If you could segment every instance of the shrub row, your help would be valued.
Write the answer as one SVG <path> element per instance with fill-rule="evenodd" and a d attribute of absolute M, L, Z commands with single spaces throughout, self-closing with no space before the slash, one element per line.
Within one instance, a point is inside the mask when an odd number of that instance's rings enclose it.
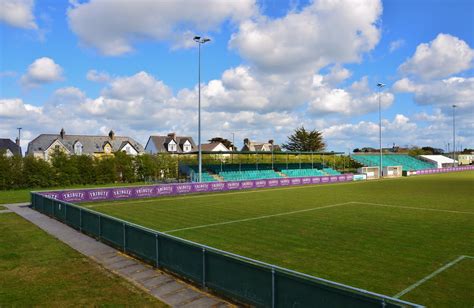
<path fill-rule="evenodd" d="M 99 158 L 83 155 L 78 156 L 74 155 L 69 156 L 57 150 L 51 157 L 51 162 L 29 156 L 25 157 L 7 157 L 0 154 L 0 190 L 26 188 L 42 188 L 60 186 L 98 184 L 142 182 L 154 182 L 178 177 L 178 165 L 177 158 L 169 155 L 150 155 L 146 154 L 135 157 L 129 156 L 122 152 L 117 153 L 113 156 Z"/>

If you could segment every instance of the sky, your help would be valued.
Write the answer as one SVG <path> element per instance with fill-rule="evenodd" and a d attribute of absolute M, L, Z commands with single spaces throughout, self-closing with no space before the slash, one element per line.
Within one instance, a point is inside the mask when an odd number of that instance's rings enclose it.
<path fill-rule="evenodd" d="M 346 152 L 357 147 L 378 147 L 379 100 L 382 107 L 383 146 L 432 146 L 446 150 L 453 142 L 453 106 L 455 104 L 456 148 L 474 148 L 474 1 L 468 0 L 344 0 L 285 1 L 255 0 L 178 0 L 172 1 L 80 0 L 0 0 L 0 138 L 17 138 L 17 127 L 22 127 L 22 147 L 41 133 L 58 133 L 63 127 L 67 134 L 107 134 L 111 129 L 118 135 L 130 136 L 145 145 L 149 136 L 174 132 L 180 135 L 192 135 L 197 142 L 198 49 L 193 36 L 209 37 L 211 41 L 201 46 L 201 89 L 203 142 L 213 137 L 234 138 L 236 145 L 241 146 L 245 137 L 258 142 L 272 140 L 281 145 L 298 126 L 322 131 L 328 150 Z M 381 89 L 376 86 L 379 82 L 387 85 Z"/>

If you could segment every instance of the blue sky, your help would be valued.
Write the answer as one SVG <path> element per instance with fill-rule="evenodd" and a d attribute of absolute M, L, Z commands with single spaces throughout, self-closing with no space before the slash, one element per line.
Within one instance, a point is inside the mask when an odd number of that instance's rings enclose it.
<path fill-rule="evenodd" d="M 377 82 L 387 83 L 382 95 L 384 145 L 428 145 L 444 148 L 452 142 L 451 105 L 457 104 L 457 145 L 474 148 L 474 48 L 474 1 L 325 1 L 220 1 L 214 0 L 161 2 L 139 1 L 60 1 L 0 0 L 0 137 L 15 138 L 17 127 L 23 127 L 24 145 L 40 133 L 56 133 L 63 127 L 70 134 L 105 134 L 111 129 L 122 135 L 130 135 L 145 144 L 149 134 L 161 134 L 173 131 L 197 137 L 196 126 L 197 49 L 192 40 L 193 34 L 203 34 L 213 40 L 202 48 L 203 138 L 221 136 L 230 139 L 234 132 L 237 145 L 245 138 L 264 141 L 274 139 L 281 144 L 297 126 L 322 130 L 329 149 L 345 151 L 349 148 L 378 145 L 378 101 Z"/>

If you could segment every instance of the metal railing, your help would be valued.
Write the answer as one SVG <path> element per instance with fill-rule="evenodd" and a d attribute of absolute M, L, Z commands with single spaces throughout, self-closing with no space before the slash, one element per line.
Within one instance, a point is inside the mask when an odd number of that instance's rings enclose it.
<path fill-rule="evenodd" d="M 130 255 L 180 276 L 216 293 L 247 304 L 262 307 L 335 307 L 424 307 L 416 304 L 308 275 L 197 243 L 147 228 L 66 202 L 53 199 L 33 192 L 31 196 L 31 207 L 105 243 L 118 248 Z"/>

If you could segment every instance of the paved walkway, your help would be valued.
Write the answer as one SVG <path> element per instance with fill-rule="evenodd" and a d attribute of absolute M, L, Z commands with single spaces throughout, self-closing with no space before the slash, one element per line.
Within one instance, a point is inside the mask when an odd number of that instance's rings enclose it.
<path fill-rule="evenodd" d="M 115 249 L 87 236 L 68 226 L 47 216 L 33 210 L 28 207 L 29 203 L 24 204 L 15 204 L 3 205 L 11 211 L 16 213 L 65 243 L 74 249 L 87 256 L 111 271 L 133 283 L 161 301 L 173 307 L 233 307 L 230 303 L 202 291 L 180 280 L 173 276 L 163 272 L 128 256 Z"/>

